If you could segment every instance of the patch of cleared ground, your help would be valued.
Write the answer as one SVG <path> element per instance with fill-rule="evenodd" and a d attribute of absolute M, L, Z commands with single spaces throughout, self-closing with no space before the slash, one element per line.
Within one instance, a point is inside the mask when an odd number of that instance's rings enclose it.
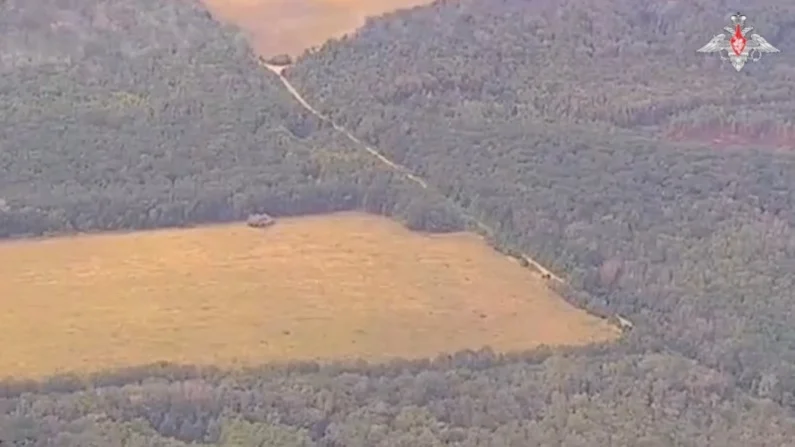
<path fill-rule="evenodd" d="M 432 236 L 414 233 L 387 219 L 355 212 L 334 215 L 286 219 L 263 231 L 240 224 L 122 234 L 93 235 L 0 243 L 0 376 L 39 376 L 68 370 L 87 371 L 165 360 L 226 366 L 298 359 L 360 357 L 380 361 L 394 356 L 415 357 L 489 345 L 498 350 L 519 350 L 543 344 L 582 344 L 616 338 L 619 333 L 605 322 L 569 305 L 513 260 L 497 253 L 472 233 Z"/>
<path fill-rule="evenodd" d="M 731 148 L 745 150 L 750 146 L 772 150 L 779 150 L 791 152 L 795 144 L 795 133 L 784 126 L 769 128 L 761 131 L 756 127 L 762 127 L 751 125 L 745 126 L 741 125 L 729 126 L 685 126 L 670 130 L 665 134 L 666 138 L 676 141 L 695 141 L 705 143 L 718 148 L 727 149 Z"/>
<path fill-rule="evenodd" d="M 363 25 L 367 17 L 375 16 L 401 9 L 430 3 L 430 0 L 380 0 L 376 1 L 362 0 L 204 0 L 205 4 L 218 19 L 235 24 L 246 32 L 252 45 L 259 54 L 268 57 L 281 53 L 285 53 L 296 56 L 309 48 L 319 46 L 331 38 L 340 37 L 355 30 Z"/>

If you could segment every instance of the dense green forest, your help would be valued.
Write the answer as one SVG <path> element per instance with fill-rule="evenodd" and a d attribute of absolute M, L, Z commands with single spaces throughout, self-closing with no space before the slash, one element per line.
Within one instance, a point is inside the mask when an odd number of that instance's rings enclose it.
<path fill-rule="evenodd" d="M 10 444 L 48 446 L 127 446 L 131 447 L 204 445 L 290 447 L 323 446 L 327 447 L 556 446 L 576 447 L 607 446 L 723 446 L 727 447 L 790 446 L 795 438 L 792 415 L 769 400 L 754 399 L 738 391 L 731 377 L 676 355 L 641 353 L 623 347 L 597 348 L 551 354 L 547 350 L 501 357 L 487 350 L 464 352 L 427 361 L 399 361 L 379 366 L 305 363 L 230 374 L 184 367 L 155 366 L 96 376 L 86 388 L 66 376 L 35 387 L 20 384 L 3 390 L 10 398 L 0 398 L 0 427 Z"/>
<path fill-rule="evenodd" d="M 449 198 L 500 229 L 501 238 L 533 254 L 570 278 L 569 295 L 586 306 L 629 315 L 639 328 L 630 342 L 640 347 L 663 346 L 734 378 L 742 389 L 795 408 L 795 158 L 792 139 L 782 148 L 768 146 L 770 134 L 785 138 L 795 119 L 795 57 L 789 52 L 766 57 L 739 74 L 717 58 L 695 53 L 701 42 L 720 31 L 727 6 L 719 1 L 661 3 L 646 1 L 532 3 L 540 7 L 528 8 L 527 2 L 463 0 L 396 13 L 385 20 L 373 20 L 353 38 L 328 43 L 318 53 L 306 55 L 288 74 L 309 101 L 382 151 L 440 186 Z M 744 11 L 759 31 L 780 46 L 795 45 L 795 3 L 776 1 Z M 712 145 L 665 137 L 688 127 L 730 136 L 746 130 L 744 147 Z M 608 262 L 621 266 L 621 277 L 605 282 L 599 270 Z"/>
<path fill-rule="evenodd" d="M 497 228 L 497 244 L 530 252 L 567 279 L 566 297 L 597 312 L 626 314 L 636 328 L 617 344 L 500 355 L 487 350 L 450 354 L 426 361 L 397 361 L 386 365 L 305 363 L 232 372 L 160 364 L 84 377 L 59 376 L 40 383 L 8 380 L 0 384 L 0 440 L 9 445 L 44 446 L 473 446 L 795 446 L 795 212 L 795 157 L 789 151 L 795 106 L 795 60 L 790 52 L 767 56 L 738 73 L 715 58 L 694 54 L 739 6 L 718 0 L 685 2 L 617 1 L 470 0 L 443 2 L 370 21 L 361 32 L 306 55 L 286 74 L 309 100 L 357 135 L 436 184 L 443 195 L 421 190 L 393 175 L 293 101 L 275 76 L 261 69 L 237 31 L 217 25 L 197 4 L 160 0 L 6 1 L 0 5 L 0 113 L 0 236 L 8 237 L 59 232 L 183 225 L 240 218 L 260 210 L 279 215 L 360 208 L 401 218 L 414 228 L 442 231 L 465 226 L 464 211 Z M 762 35 L 779 48 L 795 47 L 795 3 L 774 0 L 744 11 Z M 704 136 L 744 142 L 743 146 L 704 144 Z"/>
<path fill-rule="evenodd" d="M 724 30 L 731 12 L 741 8 L 756 31 L 782 49 L 795 42 L 795 4 L 785 0 L 774 0 L 755 6 L 719 0 L 672 1 L 622 0 L 582 2 L 574 1 L 464 0 L 436 3 L 430 7 L 394 13 L 385 19 L 372 20 L 352 38 L 328 42 L 321 50 L 304 57 L 289 74 L 336 119 L 374 140 L 387 131 L 400 135 L 411 134 L 411 129 L 384 128 L 383 119 L 402 120 L 405 127 L 418 125 L 406 111 L 447 118 L 457 131 L 476 130 L 509 120 L 584 125 L 587 131 L 606 132 L 605 125 L 626 129 L 652 128 L 658 131 L 679 130 L 685 118 L 694 129 L 712 125 L 734 130 L 736 125 L 745 128 L 754 137 L 792 133 L 795 104 L 795 56 L 787 50 L 748 64 L 739 74 L 717 56 L 695 53 L 714 35 Z"/>
<path fill-rule="evenodd" d="M 246 218 L 247 214 L 266 211 L 275 215 L 314 213 L 363 207 L 434 229 L 459 226 L 454 213 L 448 213 L 442 200 L 426 196 L 383 168 L 293 101 L 276 76 L 261 69 L 254 54 L 236 30 L 220 28 L 199 6 L 160 0 L 81 2 L 13 1 L 0 4 L 3 53 L 0 62 L 0 109 L 3 119 L 0 138 L 0 237 L 60 232 L 157 227 Z M 432 210 L 435 221 L 423 218 Z"/>

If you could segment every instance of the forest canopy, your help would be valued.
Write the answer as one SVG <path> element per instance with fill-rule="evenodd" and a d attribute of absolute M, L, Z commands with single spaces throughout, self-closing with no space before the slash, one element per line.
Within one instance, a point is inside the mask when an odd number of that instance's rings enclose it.
<path fill-rule="evenodd" d="M 397 217 L 415 227 L 423 224 L 409 221 L 409 210 L 424 207 L 433 210 L 443 221 L 427 223 L 431 228 L 456 228 L 460 225 L 439 197 L 427 196 L 396 177 L 297 104 L 273 74 L 264 70 L 238 31 L 218 24 L 199 5 L 168 1 L 102 2 L 77 1 L 81 8 L 44 2 L 4 2 L 0 26 L 4 37 L 0 65 L 0 109 L 5 123 L 0 129 L 0 237 L 53 233 L 185 225 L 190 223 L 241 220 L 251 213 L 267 212 L 279 215 L 314 213 L 360 208 Z"/>
<path fill-rule="evenodd" d="M 665 348 L 733 377 L 741 389 L 795 408 L 795 283 L 795 157 L 789 137 L 795 111 L 794 54 L 767 55 L 738 73 L 719 58 L 694 52 L 727 24 L 730 11 L 720 1 L 670 2 L 637 1 L 597 2 L 499 1 L 463 0 L 398 12 L 370 22 L 353 37 L 327 43 L 320 51 L 305 55 L 286 74 L 309 101 L 364 140 L 440 187 L 448 199 L 497 228 L 501 241 L 532 254 L 569 279 L 568 296 L 590 309 L 628 316 L 637 326 L 628 342 L 642 350 Z M 795 44 L 795 3 L 775 1 L 742 9 L 756 30 L 781 48 Z M 620 264 L 621 277 L 605 283 L 600 276 L 606 263 Z"/>
<path fill-rule="evenodd" d="M 399 360 L 387 365 L 303 363 L 232 372 L 173 365 L 153 365 L 85 377 L 61 376 L 39 383 L 8 380 L 0 388 L 0 439 L 14 445 L 49 446 L 125 445 L 130 446 L 240 445 L 285 446 L 499 446 L 558 445 L 709 446 L 789 445 L 795 437 L 795 212 L 795 162 L 791 148 L 795 62 L 791 52 L 768 56 L 739 73 L 693 51 L 724 25 L 725 2 L 462 0 L 435 4 L 371 20 L 356 36 L 329 43 L 288 69 L 287 76 L 311 103 L 359 137 L 438 186 L 440 193 L 424 192 L 394 175 L 294 102 L 275 76 L 261 69 L 240 34 L 213 21 L 197 4 L 159 0 L 54 2 L 10 0 L 0 5 L 0 114 L 0 236 L 163 226 L 236 219 L 260 212 L 278 215 L 360 208 L 401 218 L 419 228 L 461 229 L 466 213 L 494 226 L 496 244 L 532 253 L 569 282 L 560 292 L 595 312 L 627 315 L 636 326 L 621 342 L 578 349 L 543 349 L 527 353 L 459 352 L 424 361 Z M 795 47 L 795 3 L 777 0 L 744 11 L 771 44 Z M 714 145 L 715 138 L 743 144 Z"/>

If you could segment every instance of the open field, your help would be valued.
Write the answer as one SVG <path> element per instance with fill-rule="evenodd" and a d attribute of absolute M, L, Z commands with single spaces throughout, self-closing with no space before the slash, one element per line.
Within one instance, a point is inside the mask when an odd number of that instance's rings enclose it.
<path fill-rule="evenodd" d="M 512 259 L 499 255 L 473 234 L 430 236 L 411 232 L 386 218 L 354 213 L 286 219 L 263 231 L 240 224 L 122 234 L 91 235 L 0 243 L 0 376 L 39 376 L 61 371 L 88 371 L 164 360 L 228 366 L 294 359 L 356 357 L 379 360 L 395 356 L 415 357 L 487 345 L 499 350 L 518 350 L 542 344 L 582 344 L 618 337 L 616 330 L 605 322 L 570 306 Z"/>
<path fill-rule="evenodd" d="M 330 38 L 338 37 L 351 32 L 363 25 L 367 17 L 376 16 L 396 10 L 430 3 L 430 0 L 203 0 L 208 8 L 218 19 L 235 24 L 246 32 L 252 45 L 259 54 L 267 57 L 286 52 L 294 56 L 301 54 L 305 49 L 321 45 Z"/>

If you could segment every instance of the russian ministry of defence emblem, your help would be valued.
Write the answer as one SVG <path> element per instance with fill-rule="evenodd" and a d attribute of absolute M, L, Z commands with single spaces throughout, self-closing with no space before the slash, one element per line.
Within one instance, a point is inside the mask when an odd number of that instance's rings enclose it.
<path fill-rule="evenodd" d="M 777 48 L 773 47 L 769 42 L 758 34 L 754 33 L 749 35 L 748 33 L 752 31 L 753 27 L 745 27 L 746 16 L 738 12 L 730 17 L 733 27 L 727 26 L 723 29 L 730 34 L 720 34 L 716 35 L 705 45 L 696 51 L 702 53 L 718 53 L 723 60 L 728 60 L 738 72 L 744 67 L 747 61 L 758 61 L 761 57 L 763 53 L 775 53 L 780 52 Z"/>

